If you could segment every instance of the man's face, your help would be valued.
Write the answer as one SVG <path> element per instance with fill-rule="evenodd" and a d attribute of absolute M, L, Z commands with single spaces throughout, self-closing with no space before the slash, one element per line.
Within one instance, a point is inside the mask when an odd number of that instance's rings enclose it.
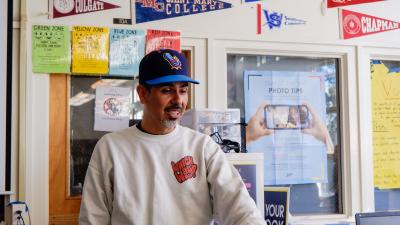
<path fill-rule="evenodd" d="M 168 131 L 174 128 L 176 124 L 179 120 L 183 114 L 186 108 L 188 100 L 188 92 L 189 86 L 187 82 L 178 82 L 176 83 L 168 83 L 164 85 L 158 86 L 154 86 L 149 89 L 141 85 L 138 86 L 138 93 L 141 101 L 144 105 L 145 109 L 143 117 L 143 121 L 146 126 L 151 125 L 151 129 L 156 129 L 156 131 Z"/>

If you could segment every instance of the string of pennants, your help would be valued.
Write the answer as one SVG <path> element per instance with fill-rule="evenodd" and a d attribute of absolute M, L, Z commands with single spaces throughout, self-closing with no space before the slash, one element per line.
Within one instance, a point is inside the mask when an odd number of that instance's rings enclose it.
<path fill-rule="evenodd" d="M 70 31 L 68 26 L 32 25 L 32 71 L 35 73 L 70 73 L 74 75 L 100 75 L 130 77 L 138 76 L 138 69 L 140 61 L 146 53 L 163 48 L 168 48 L 180 51 L 180 32 L 176 31 L 168 31 L 158 30 L 120 29 L 104 27 L 76 26 L 72 27 L 72 31 Z"/>
<path fill-rule="evenodd" d="M 218 0 L 136 0 L 130 7 L 135 10 L 136 24 L 141 23 L 154 21 L 177 17 L 179 17 L 231 8 L 233 4 Z M 321 0 L 325 8 L 338 8 L 340 34 L 342 39 L 348 39 L 387 31 L 394 30 L 399 28 L 399 23 L 397 22 L 375 16 L 343 9 L 341 7 L 360 4 L 380 2 L 385 0 Z M 99 0 L 53 0 L 53 9 L 52 18 L 56 18 L 106 10 L 120 8 L 120 6 Z M 256 7 L 257 13 L 257 34 L 261 34 L 263 29 L 272 30 L 294 25 L 307 25 L 307 20 L 300 18 L 296 18 L 270 8 L 263 8 L 259 2 Z M 131 24 L 130 18 L 128 21 L 117 22 L 115 17 L 114 23 L 120 23 Z M 255 2 L 258 0 L 242 0 L 245 2 Z"/>

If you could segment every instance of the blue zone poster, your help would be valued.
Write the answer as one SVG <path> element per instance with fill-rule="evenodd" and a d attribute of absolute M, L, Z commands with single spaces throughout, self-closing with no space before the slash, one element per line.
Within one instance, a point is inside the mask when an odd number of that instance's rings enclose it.
<path fill-rule="evenodd" d="M 145 45 L 145 34 L 143 30 L 117 29 L 110 29 L 110 49 L 109 76 L 124 76 L 133 77 L 138 75 L 138 71 L 140 60 L 144 57 Z"/>
<path fill-rule="evenodd" d="M 230 8 L 233 6 L 229 3 L 216 0 L 136 0 L 135 5 L 136 19 L 136 23 L 141 23 L 176 17 L 208 12 Z"/>
<path fill-rule="evenodd" d="M 270 71 L 244 71 L 245 123 L 255 116 L 259 116 L 262 118 L 266 128 L 271 132 L 246 144 L 249 152 L 264 153 L 264 185 L 270 185 L 327 182 L 327 147 L 326 143 L 315 136 L 316 125 L 326 121 L 326 108 L 324 80 L 324 74 L 317 72 Z"/>

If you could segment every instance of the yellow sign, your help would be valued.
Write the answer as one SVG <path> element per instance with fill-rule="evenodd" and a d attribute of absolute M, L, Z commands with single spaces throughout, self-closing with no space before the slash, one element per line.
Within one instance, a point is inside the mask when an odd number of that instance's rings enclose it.
<path fill-rule="evenodd" d="M 381 189 L 398 188 L 400 187 L 400 72 L 392 72 L 382 63 L 374 62 L 371 66 L 372 98 L 373 128 L 374 163 L 374 186 Z"/>
<path fill-rule="evenodd" d="M 108 74 L 109 50 L 109 29 L 102 27 L 97 27 L 75 26 L 72 32 L 72 74 Z"/>

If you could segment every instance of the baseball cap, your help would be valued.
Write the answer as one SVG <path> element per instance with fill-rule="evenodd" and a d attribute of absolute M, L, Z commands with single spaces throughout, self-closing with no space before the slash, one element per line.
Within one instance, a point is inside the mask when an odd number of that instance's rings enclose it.
<path fill-rule="evenodd" d="M 153 86 L 154 85 L 158 85 L 166 83 L 179 82 L 188 82 L 192 83 L 199 84 L 199 82 L 189 77 L 187 69 L 187 62 L 183 54 L 177 51 L 170 49 L 159 49 L 151 52 L 144 56 L 140 63 L 139 68 L 139 83 Z"/>

